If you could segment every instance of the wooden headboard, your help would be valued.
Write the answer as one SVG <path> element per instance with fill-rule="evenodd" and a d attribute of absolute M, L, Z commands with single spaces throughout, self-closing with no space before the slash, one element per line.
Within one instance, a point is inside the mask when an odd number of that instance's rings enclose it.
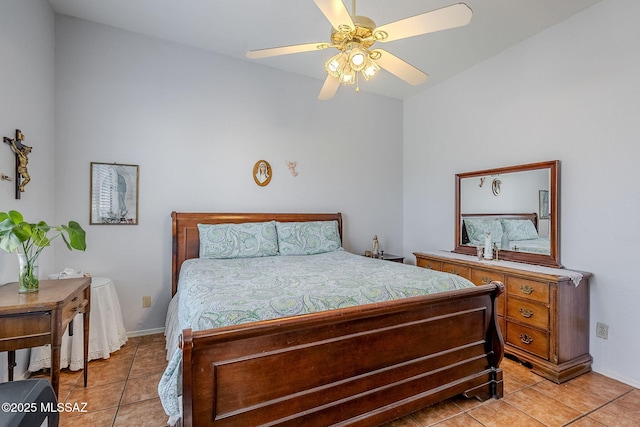
<path fill-rule="evenodd" d="M 536 230 L 538 230 L 538 217 L 537 213 L 527 213 L 505 214 L 498 214 L 485 213 L 481 214 L 461 214 L 462 221 L 467 218 L 473 218 L 496 219 L 507 219 L 530 220 L 534 225 Z M 469 240 L 464 222 L 461 225 L 461 232 L 462 244 L 465 244 L 469 242 Z"/>
<path fill-rule="evenodd" d="M 185 260 L 199 257 L 199 235 L 197 227 L 198 224 L 243 223 L 252 222 L 263 222 L 273 220 L 285 222 L 325 221 L 336 220 L 341 238 L 342 238 L 342 213 L 192 213 L 172 212 L 172 274 L 171 278 L 172 284 L 172 297 L 177 290 L 180 267 Z"/>

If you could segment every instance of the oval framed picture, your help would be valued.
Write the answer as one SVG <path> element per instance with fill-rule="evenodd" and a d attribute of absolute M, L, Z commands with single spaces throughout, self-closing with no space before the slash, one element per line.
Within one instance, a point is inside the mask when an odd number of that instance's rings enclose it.
<path fill-rule="evenodd" d="M 272 175 L 272 170 L 270 164 L 265 160 L 260 160 L 255 163 L 253 170 L 253 177 L 256 184 L 260 186 L 264 186 L 268 185 L 271 179 Z"/>

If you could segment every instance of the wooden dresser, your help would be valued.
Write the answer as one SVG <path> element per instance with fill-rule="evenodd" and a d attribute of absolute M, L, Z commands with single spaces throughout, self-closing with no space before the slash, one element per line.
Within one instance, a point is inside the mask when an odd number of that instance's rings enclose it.
<path fill-rule="evenodd" d="M 475 257 L 443 252 L 415 253 L 417 266 L 460 275 L 479 285 L 496 280 L 504 283 L 506 292 L 499 297 L 498 306 L 499 323 L 505 342 L 505 352 L 530 365 L 534 372 L 557 383 L 561 383 L 591 370 L 592 358 L 589 353 L 589 294 L 588 281 L 591 273 L 580 272 L 583 276 L 577 287 L 570 276 L 572 272 L 560 269 L 553 269 L 506 261 L 478 261 Z"/>

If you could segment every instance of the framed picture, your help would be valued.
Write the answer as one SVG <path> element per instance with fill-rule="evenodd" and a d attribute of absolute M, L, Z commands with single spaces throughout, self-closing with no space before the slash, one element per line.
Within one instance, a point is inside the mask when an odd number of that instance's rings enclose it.
<path fill-rule="evenodd" d="M 549 208 L 549 190 L 539 190 L 539 219 L 550 219 L 549 213 L 550 215 Z"/>
<path fill-rule="evenodd" d="M 256 184 L 260 186 L 264 186 L 268 185 L 271 179 L 272 175 L 272 170 L 270 164 L 264 160 L 260 160 L 255 163 L 253 170 L 253 177 Z"/>
<path fill-rule="evenodd" d="M 138 191 L 139 165 L 91 162 L 90 219 L 90 224 L 101 225 L 138 225 Z"/>

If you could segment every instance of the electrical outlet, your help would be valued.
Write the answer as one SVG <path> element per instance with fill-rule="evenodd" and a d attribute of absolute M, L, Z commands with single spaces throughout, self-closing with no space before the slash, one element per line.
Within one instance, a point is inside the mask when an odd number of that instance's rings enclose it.
<path fill-rule="evenodd" d="M 145 308 L 151 307 L 151 296 L 143 296 L 142 301 L 142 307 Z"/>
<path fill-rule="evenodd" d="M 608 339 L 608 325 L 603 323 L 597 322 L 596 325 L 596 336 L 603 339 Z"/>

